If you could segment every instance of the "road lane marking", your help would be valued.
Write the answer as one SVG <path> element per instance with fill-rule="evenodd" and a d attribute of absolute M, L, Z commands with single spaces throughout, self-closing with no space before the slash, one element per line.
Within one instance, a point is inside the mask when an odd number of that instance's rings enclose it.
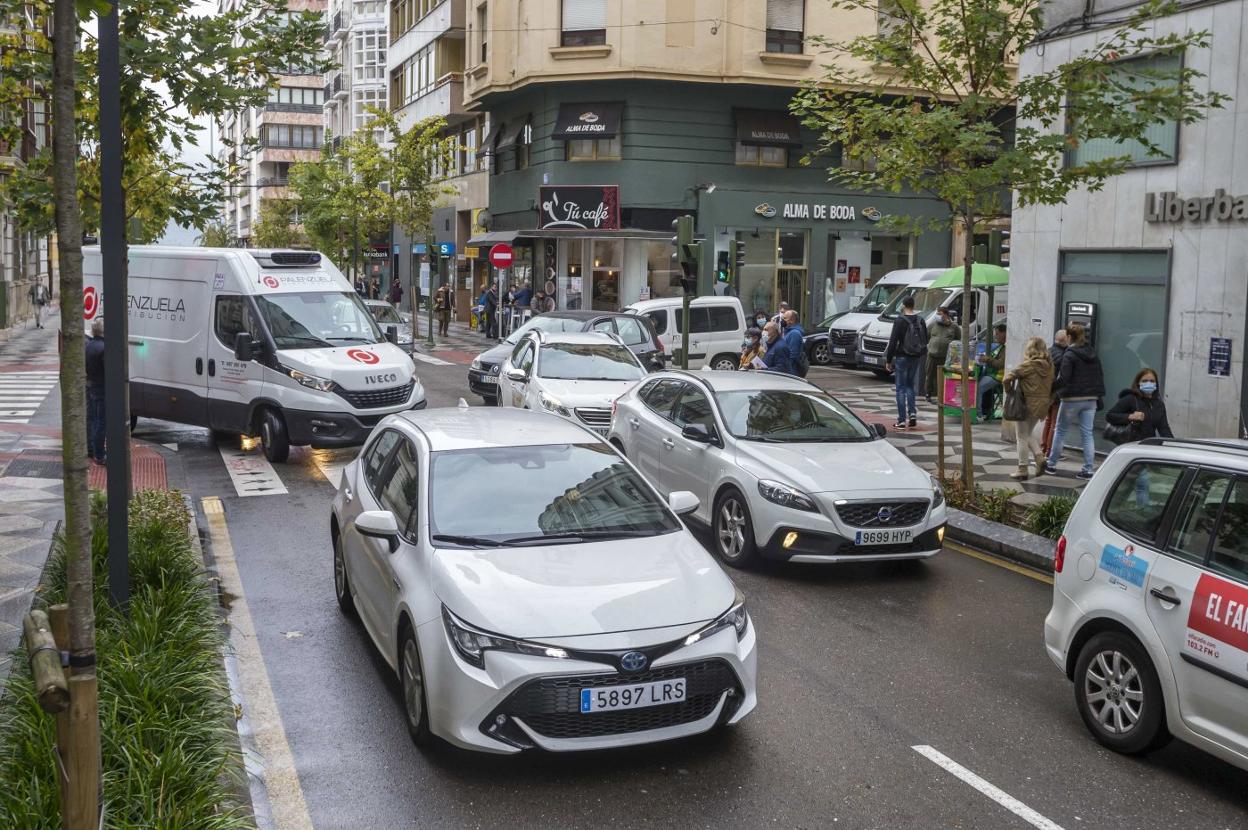
<path fill-rule="evenodd" d="M 244 450 L 236 447 L 219 446 L 219 451 L 237 493 L 241 497 L 288 494 L 288 490 L 275 470 L 261 452 Z"/>
<path fill-rule="evenodd" d="M 321 474 L 336 489 L 341 482 L 343 469 L 353 461 L 358 453 L 357 448 L 342 450 L 313 450 L 313 460 Z"/>
<path fill-rule="evenodd" d="M 1034 826 L 1043 830 L 1064 830 L 1061 826 L 1053 822 L 1015 798 L 1011 796 L 930 746 L 924 745 L 916 745 L 911 748 L 973 788 Z"/>
<path fill-rule="evenodd" d="M 237 657 L 244 709 L 263 760 L 263 780 L 277 830 L 312 830 L 313 826 L 300 783 L 292 752 L 288 742 L 257 638 L 255 626 L 245 594 L 231 542 L 223 504 L 217 496 L 202 498 L 202 506 L 206 518 L 212 555 L 216 565 L 222 593 L 229 598 L 228 613 L 231 646 Z"/>
<path fill-rule="evenodd" d="M 944 544 L 946 548 L 956 552 L 1014 572 L 1049 585 L 1053 584 L 1052 576 L 1018 564 L 978 551 L 968 548 L 956 543 L 946 540 Z"/>
<path fill-rule="evenodd" d="M 418 352 L 413 352 L 412 357 L 416 360 L 432 365 L 445 366 L 457 365 L 458 364 Z"/>

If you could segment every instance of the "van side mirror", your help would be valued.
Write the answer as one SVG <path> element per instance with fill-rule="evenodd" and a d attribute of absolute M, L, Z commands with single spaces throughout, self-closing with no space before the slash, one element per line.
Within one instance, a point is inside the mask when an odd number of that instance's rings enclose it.
<path fill-rule="evenodd" d="M 386 327 L 385 338 L 389 343 L 397 345 L 398 341 L 398 326 L 391 324 Z"/>
<path fill-rule="evenodd" d="M 253 360 L 255 350 L 253 341 L 251 335 L 246 332 L 239 332 L 236 336 L 234 346 L 234 356 L 237 361 L 244 362 L 249 362 Z"/>

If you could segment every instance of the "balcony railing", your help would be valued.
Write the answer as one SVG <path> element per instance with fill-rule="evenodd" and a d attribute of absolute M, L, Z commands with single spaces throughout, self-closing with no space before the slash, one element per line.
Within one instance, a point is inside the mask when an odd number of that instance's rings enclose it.
<path fill-rule="evenodd" d="M 257 187 L 285 187 L 289 185 L 289 179 L 286 177 L 259 177 L 256 181 Z"/>

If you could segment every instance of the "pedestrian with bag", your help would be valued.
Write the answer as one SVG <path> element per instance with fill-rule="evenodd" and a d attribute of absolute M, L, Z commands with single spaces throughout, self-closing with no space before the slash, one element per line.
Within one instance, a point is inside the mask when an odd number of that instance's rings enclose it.
<path fill-rule="evenodd" d="M 1056 427 L 1059 402 L 1056 373 L 1050 397 L 1050 407 L 1044 425 L 1042 441 L 1042 448 L 1046 458 L 1050 452 Z M 1063 357 L 1069 346 L 1069 337 L 1066 329 L 1059 329 L 1054 336 L 1053 342 L 1049 349 L 1049 355 L 1055 369 L 1055 374 L 1060 368 Z"/>
<path fill-rule="evenodd" d="M 889 342 L 885 354 L 886 369 L 894 372 L 896 401 L 898 410 L 898 419 L 894 427 L 898 430 L 917 427 L 916 390 L 919 372 L 928 347 L 928 331 L 921 318 L 915 311 L 915 301 L 913 296 L 906 296 L 902 302 L 902 313 L 894 320 Z"/>
<path fill-rule="evenodd" d="M 42 328 L 42 316 L 44 308 L 48 301 L 47 288 L 43 283 L 42 280 L 36 279 L 31 285 L 29 292 L 34 314 L 36 328 Z"/>
<path fill-rule="evenodd" d="M 1174 438 L 1168 419 L 1165 404 L 1160 395 L 1157 372 L 1149 368 L 1144 368 L 1137 373 L 1130 388 L 1121 391 L 1117 402 L 1106 414 L 1107 425 L 1104 430 L 1105 439 L 1115 444 L 1122 444 L 1154 437 Z"/>
<path fill-rule="evenodd" d="M 1048 411 L 1055 370 L 1043 338 L 1033 336 L 1026 345 L 1022 361 L 1004 377 L 1005 393 L 1004 420 L 1016 422 L 1018 470 L 1010 476 L 1017 481 L 1029 478 L 1031 464 L 1035 464 L 1035 475 L 1043 474 L 1045 456 L 1035 433 L 1037 425 L 1044 419 Z"/>
<path fill-rule="evenodd" d="M 1093 476 L 1095 457 L 1094 428 L 1095 413 L 1101 408 L 1105 390 L 1102 367 L 1094 349 L 1087 342 L 1086 328 L 1080 324 L 1072 324 L 1068 330 L 1071 344 L 1064 354 L 1058 372 L 1059 396 L 1061 400 L 1053 443 L 1045 467 L 1045 473 L 1055 474 L 1067 431 L 1076 423 L 1080 432 L 1083 455 L 1083 465 L 1077 476 L 1084 480 Z"/>
<path fill-rule="evenodd" d="M 925 386 L 925 399 L 928 404 L 933 403 L 934 399 L 943 395 L 943 391 L 937 388 L 940 367 L 945 364 L 951 343 L 959 336 L 958 328 L 953 322 L 949 308 L 943 306 L 938 309 L 936 318 L 928 327 L 928 338 Z"/>
<path fill-rule="evenodd" d="M 782 319 L 784 344 L 788 350 L 791 373 L 799 377 L 805 377 L 809 370 L 809 358 L 805 351 L 804 336 L 804 330 L 800 324 L 797 312 L 790 309 L 784 312 Z"/>

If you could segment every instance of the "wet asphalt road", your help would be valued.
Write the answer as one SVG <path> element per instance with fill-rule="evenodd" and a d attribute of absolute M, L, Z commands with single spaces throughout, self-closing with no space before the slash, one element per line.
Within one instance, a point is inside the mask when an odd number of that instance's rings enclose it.
<path fill-rule="evenodd" d="M 627 751 L 570 756 L 485 757 L 449 749 L 424 754 L 409 743 L 396 682 L 359 625 L 341 616 L 333 599 L 328 520 L 332 488 L 305 450 L 277 470 L 290 495 L 239 498 L 206 431 L 141 424 L 138 437 L 179 443 L 178 458 L 194 497 L 220 496 L 259 643 L 312 821 L 317 828 L 426 827 L 986 827 L 1028 827 L 1027 823 L 914 751 L 913 746 L 930 745 L 1063 828 L 1231 828 L 1248 823 L 1248 775 L 1179 743 L 1144 759 L 1123 758 L 1093 743 L 1074 710 L 1072 688 L 1043 651 L 1042 627 L 1052 588 L 1040 581 L 950 550 L 920 564 L 773 568 L 760 572 L 734 572 L 759 632 L 759 707 L 740 726 L 721 735 Z M 453 405 L 466 387 L 465 366 L 419 366 L 432 405 Z"/>

